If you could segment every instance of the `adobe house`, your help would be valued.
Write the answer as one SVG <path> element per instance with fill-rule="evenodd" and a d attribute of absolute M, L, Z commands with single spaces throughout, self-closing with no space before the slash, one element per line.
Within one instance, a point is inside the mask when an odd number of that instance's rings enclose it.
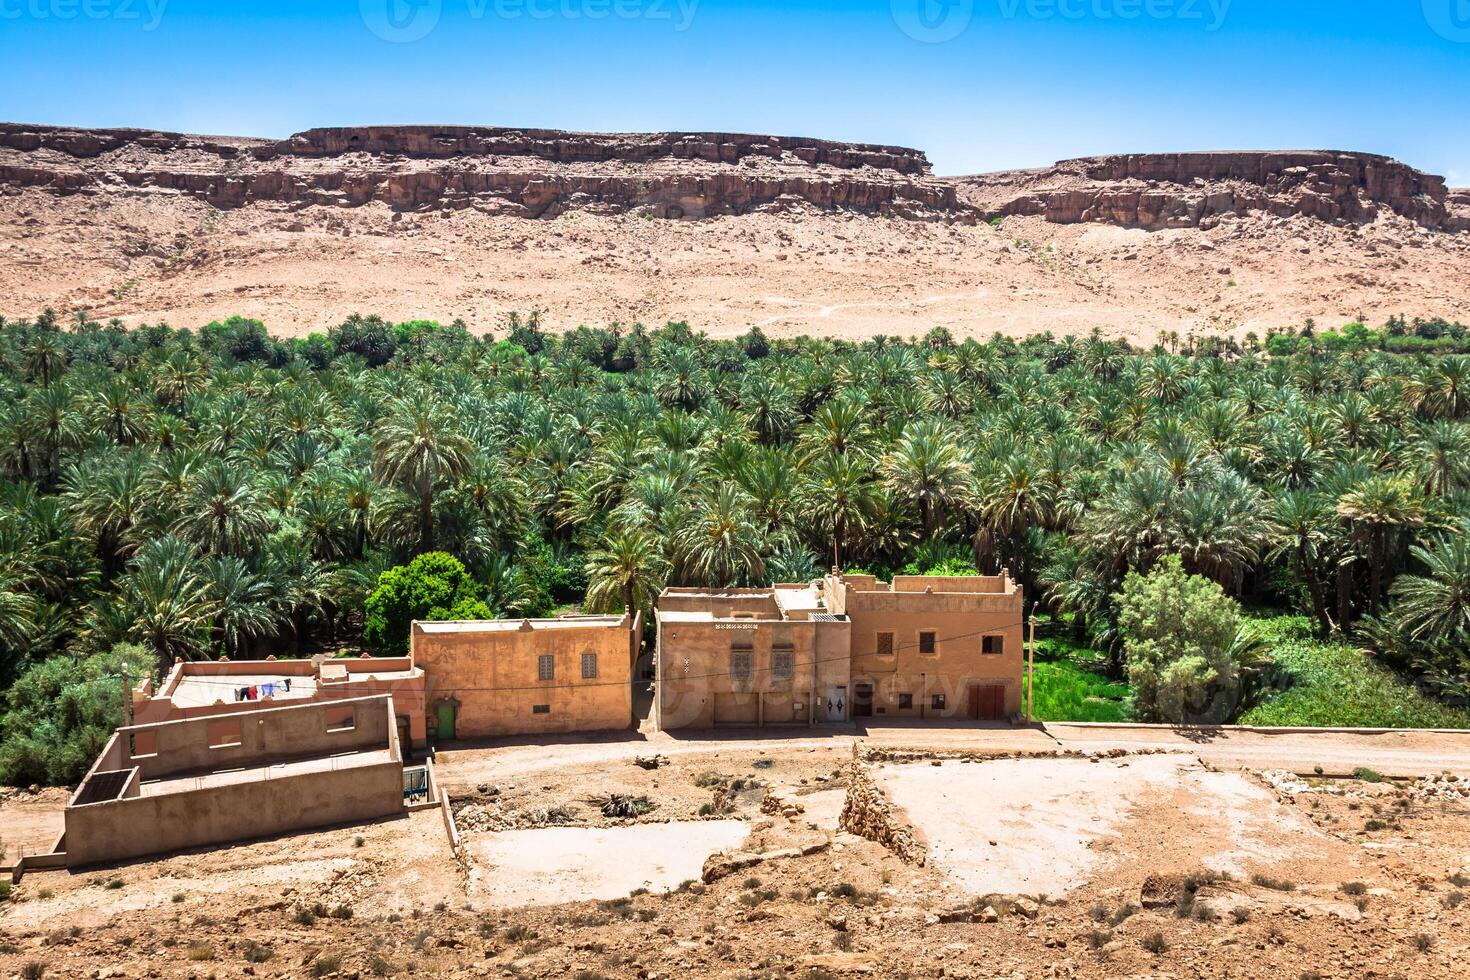
<path fill-rule="evenodd" d="M 996 576 L 896 576 L 890 585 L 865 575 L 832 575 L 823 580 L 822 592 L 828 610 L 851 623 L 852 715 L 984 720 L 1004 720 L 1022 713 L 1023 635 L 1023 598 L 1021 589 L 1005 572 Z"/>
<path fill-rule="evenodd" d="M 65 808 L 65 832 L 58 844 L 69 868 L 122 860 L 199 846 L 229 843 L 333 825 L 358 823 L 405 812 L 405 777 L 392 696 L 321 701 L 172 720 L 120 728 L 113 735 Z"/>
<path fill-rule="evenodd" d="M 395 720 L 405 754 L 426 743 L 425 705 L 425 675 L 408 657 L 373 658 L 365 654 L 352 660 L 323 658 L 252 661 L 178 661 L 159 685 L 146 677 L 132 692 L 133 723 L 137 725 L 239 712 L 255 708 L 358 698 L 382 694 L 392 695 L 398 714 Z"/>
<path fill-rule="evenodd" d="M 416 668 L 424 670 L 427 684 L 425 695 L 428 731 L 439 741 L 519 735 L 626 729 L 632 725 L 632 675 L 641 640 L 641 615 L 573 616 L 549 619 L 413 622 L 410 633 L 410 656 Z"/>
<path fill-rule="evenodd" d="M 813 585 L 781 584 L 769 589 L 667 589 L 660 595 L 656 612 L 657 628 L 655 721 L 660 729 L 724 725 L 809 724 L 846 718 L 850 624 L 827 613 Z"/>
<path fill-rule="evenodd" d="M 725 725 L 816 725 L 878 715 L 922 719 L 1003 720 L 1022 711 L 1022 593 L 1009 576 L 900 576 L 885 584 L 871 576 L 834 574 L 811 584 L 779 584 L 767 589 L 666 589 L 658 601 L 655 718 L 660 729 Z"/>

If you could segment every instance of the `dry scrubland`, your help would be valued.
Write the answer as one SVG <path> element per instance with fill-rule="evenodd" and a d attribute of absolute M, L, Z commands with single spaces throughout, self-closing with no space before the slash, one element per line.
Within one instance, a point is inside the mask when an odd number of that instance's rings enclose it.
<path fill-rule="evenodd" d="M 1224 759 L 1273 748 L 1278 758 L 1326 754 L 1327 740 L 1235 737 L 1161 747 L 1157 733 L 1130 750 L 1077 728 L 1078 750 L 1035 732 L 886 733 L 861 765 L 891 801 L 890 819 L 910 829 L 929 857 L 921 867 L 837 826 L 853 774 L 851 738 L 728 742 L 593 743 L 451 752 L 440 757 L 465 845 L 452 854 L 437 813 L 81 873 L 28 875 L 1 914 L 0 975 L 98 977 L 445 975 L 551 977 L 793 976 L 1108 977 L 1116 976 L 1449 977 L 1461 975 L 1470 910 L 1470 801 L 1460 780 L 1333 778 L 1341 762 L 1307 778 L 1224 765 Z M 1443 751 L 1470 775 L 1463 745 L 1424 735 L 1395 737 L 1381 752 L 1391 773 Z M 601 815 L 609 797 L 647 802 L 646 813 L 626 819 Z M 1375 743 L 1338 738 L 1341 751 L 1372 760 Z M 7 819 L 19 800 L 0 804 Z"/>
<path fill-rule="evenodd" d="M 1100 225 L 1057 225 L 1035 216 L 967 226 L 825 212 L 794 204 L 791 211 L 681 221 L 572 211 L 546 221 L 464 211 L 397 214 L 379 203 L 351 209 L 257 205 L 232 211 L 165 194 L 63 198 L 28 190 L 0 200 L 0 295 L 6 316 L 31 315 L 46 306 L 139 322 L 194 326 L 236 315 L 258 318 L 282 336 L 323 330 L 355 312 L 377 313 L 391 320 L 464 318 L 476 331 L 497 328 L 509 312 L 542 309 L 547 328 L 684 321 L 715 336 L 734 336 L 758 325 L 771 337 L 819 335 L 860 339 L 877 335 L 918 336 L 941 324 L 958 336 L 1103 333 L 1148 344 L 1165 331 L 1240 334 L 1315 319 L 1332 327 L 1362 315 L 1375 325 L 1393 314 L 1456 317 L 1470 304 L 1470 237 L 1421 231 L 1394 215 L 1364 227 L 1335 227 L 1310 218 L 1247 217 L 1212 228 L 1148 231 Z"/>

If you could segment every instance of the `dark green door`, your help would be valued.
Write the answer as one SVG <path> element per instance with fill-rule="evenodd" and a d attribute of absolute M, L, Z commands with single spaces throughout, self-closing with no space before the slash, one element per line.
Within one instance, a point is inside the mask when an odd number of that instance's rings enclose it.
<path fill-rule="evenodd" d="M 453 740 L 455 736 L 455 728 L 456 718 L 455 707 L 453 703 L 448 701 L 437 704 L 437 738 L 442 741 Z"/>

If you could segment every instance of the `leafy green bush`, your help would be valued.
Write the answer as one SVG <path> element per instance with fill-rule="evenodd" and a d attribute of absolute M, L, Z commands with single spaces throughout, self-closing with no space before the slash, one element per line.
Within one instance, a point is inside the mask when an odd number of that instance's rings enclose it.
<path fill-rule="evenodd" d="M 1270 683 L 1273 693 L 1241 717 L 1241 724 L 1290 727 L 1470 728 L 1470 713 L 1427 698 L 1401 675 L 1347 644 L 1322 642 L 1312 638 L 1310 622 L 1304 617 L 1278 617 L 1254 622 L 1254 627 L 1270 648 L 1274 669 Z"/>
<path fill-rule="evenodd" d="M 154 656 L 139 645 L 121 644 L 104 653 L 95 654 L 75 663 L 66 658 L 53 658 L 30 665 L 4 696 L 5 712 L 0 717 L 0 784 L 67 784 L 79 781 L 122 719 L 121 666 L 126 661 L 135 681 L 154 668 Z"/>
<path fill-rule="evenodd" d="M 479 620 L 492 618 L 492 613 L 480 597 L 480 589 L 459 560 L 443 552 L 432 552 L 418 556 L 406 566 L 397 566 L 383 573 L 365 605 L 364 642 L 377 653 L 401 655 L 407 652 L 410 625 L 415 620 Z"/>

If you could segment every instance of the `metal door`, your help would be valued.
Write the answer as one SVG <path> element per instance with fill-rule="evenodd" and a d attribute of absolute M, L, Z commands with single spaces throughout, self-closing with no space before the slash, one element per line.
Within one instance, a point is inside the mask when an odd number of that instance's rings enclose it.
<path fill-rule="evenodd" d="M 826 720 L 830 722 L 842 722 L 847 720 L 848 700 L 846 686 L 836 686 L 829 689 L 826 700 Z"/>
<path fill-rule="evenodd" d="M 453 740 L 455 736 L 456 717 L 455 706 L 451 701 L 444 701 L 437 704 L 437 730 L 436 735 L 438 740 L 443 741 Z"/>

